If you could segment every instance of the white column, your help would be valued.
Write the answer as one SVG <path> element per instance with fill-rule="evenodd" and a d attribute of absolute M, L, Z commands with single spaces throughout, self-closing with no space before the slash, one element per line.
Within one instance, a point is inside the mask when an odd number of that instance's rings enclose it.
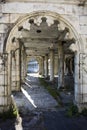
<path fill-rule="evenodd" d="M 50 81 L 53 81 L 54 79 L 54 50 L 52 48 L 50 51 Z"/>
<path fill-rule="evenodd" d="M 20 65 L 21 67 L 20 58 L 21 58 L 20 54 L 20 50 L 19 49 L 15 52 L 16 54 L 16 82 L 17 90 L 20 91 L 21 87 L 21 74 L 20 76 L 21 72 L 21 68 Z"/>
<path fill-rule="evenodd" d="M 40 57 L 39 62 L 39 74 L 42 75 L 42 59 Z"/>
<path fill-rule="evenodd" d="M 58 63 L 59 63 L 58 67 L 59 65 L 58 70 L 58 88 L 63 87 L 64 87 L 64 58 L 63 47 L 61 43 L 59 43 L 58 46 Z"/>
<path fill-rule="evenodd" d="M 16 91 L 16 86 L 17 88 L 16 83 L 16 62 L 15 57 L 12 56 L 12 73 L 11 71 L 12 75 L 12 79 L 11 83 L 12 87 L 12 91 Z"/>
<path fill-rule="evenodd" d="M 24 70 L 25 62 L 24 63 L 25 60 L 24 49 L 22 49 L 21 56 L 21 79 L 23 81 L 21 81 L 23 84 L 25 76 Z"/>
<path fill-rule="evenodd" d="M 42 58 L 42 76 L 44 76 L 44 55 Z"/>
<path fill-rule="evenodd" d="M 26 68 L 27 64 L 27 57 L 25 51 L 24 54 L 24 77 L 26 77 L 27 73 L 27 66 Z"/>
<path fill-rule="evenodd" d="M 10 51 L 8 54 L 8 71 L 7 69 L 8 75 L 8 82 L 7 91 L 8 97 L 7 104 L 10 105 L 11 103 L 11 89 L 12 85 L 11 87 L 12 76 L 11 78 L 12 74 L 11 76 L 12 66 L 12 55 Z"/>
<path fill-rule="evenodd" d="M 11 101 L 11 73 L 12 61 L 12 57 L 11 52 L 8 52 L 8 54 L 2 54 L 2 57 L 0 59 L 0 112 L 8 111 L 9 108 L 12 102 Z"/>
<path fill-rule="evenodd" d="M 41 57 L 39 61 L 39 74 L 43 76 L 44 76 L 44 57 Z"/>
<path fill-rule="evenodd" d="M 74 60 L 75 64 L 75 76 L 74 74 L 75 80 L 74 78 L 75 85 L 75 89 L 74 87 L 75 93 L 75 102 L 77 105 L 79 109 L 80 112 L 84 107 L 87 108 L 87 104 L 86 106 L 87 102 L 87 73 L 85 72 L 87 64 L 87 55 L 85 55 L 81 53 L 79 54 L 80 53 L 76 53 L 75 58 L 75 62 Z"/>
<path fill-rule="evenodd" d="M 48 54 L 46 54 L 45 59 L 45 76 L 47 79 L 48 75 Z"/>

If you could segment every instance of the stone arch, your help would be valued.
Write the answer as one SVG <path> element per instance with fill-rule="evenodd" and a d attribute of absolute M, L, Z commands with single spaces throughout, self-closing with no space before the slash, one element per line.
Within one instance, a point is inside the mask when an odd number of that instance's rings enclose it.
<path fill-rule="evenodd" d="M 37 67 L 36 65 L 37 69 L 38 70 L 39 64 L 39 58 L 33 57 L 32 57 L 28 59 L 27 63 L 29 66 L 29 63 L 33 61 L 33 65 L 34 64 L 38 65 Z M 32 71 L 33 73 L 36 69 L 34 65 L 34 67 L 34 71 Z M 32 67 L 31 68 L 32 70 Z"/>
<path fill-rule="evenodd" d="M 79 54 L 83 52 L 84 50 L 84 46 L 81 45 L 83 45 L 82 42 L 83 42 L 80 36 L 76 30 L 73 26 L 69 21 L 66 21 L 68 20 L 62 17 L 62 16 L 57 13 L 49 11 L 41 11 L 37 12 L 34 12 L 24 16 L 25 17 L 19 18 L 19 19 L 15 24 L 15 25 L 10 32 L 6 42 L 4 46 L 4 51 L 9 53 L 11 51 L 11 47 L 10 49 L 12 42 L 11 44 L 12 40 L 12 37 L 17 30 L 19 25 L 26 20 L 36 16 L 47 16 L 45 15 L 53 17 L 59 21 L 63 22 L 71 31 L 76 41 L 75 46 L 75 48 L 73 47 L 74 50 L 73 50 L 75 53 L 75 83 L 76 81 L 75 86 L 75 99 L 77 103 L 79 102 L 80 98 L 80 96 L 79 98 L 81 92 L 79 88 L 81 87 L 82 83 L 80 82 L 79 75 L 80 75 L 79 72 L 80 67 L 79 66 Z"/>
<path fill-rule="evenodd" d="M 24 21 L 28 19 L 33 17 L 43 15 L 41 16 L 47 15 L 55 18 L 60 21 L 64 22 L 65 25 L 70 29 L 71 29 L 71 30 L 75 37 L 77 45 L 77 50 L 75 51 L 82 52 L 83 52 L 84 48 L 82 45 L 84 44 L 82 44 L 83 42 L 80 36 L 76 30 L 73 26 L 68 20 L 64 18 L 59 14 L 54 12 L 48 11 L 39 11 L 37 12 L 33 12 L 27 15 L 24 15 L 21 19 L 21 17 L 17 20 L 14 26 L 11 30 L 9 34 L 5 43 L 4 42 L 3 50 L 6 51 L 7 51 L 8 46 L 11 44 L 11 37 L 14 33 L 15 29 Z"/>

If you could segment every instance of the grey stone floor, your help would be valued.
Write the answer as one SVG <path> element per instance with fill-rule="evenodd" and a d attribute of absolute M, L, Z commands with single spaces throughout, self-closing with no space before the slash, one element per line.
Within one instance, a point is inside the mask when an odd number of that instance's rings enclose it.
<path fill-rule="evenodd" d="M 78 117 L 74 117 L 70 118 L 66 116 L 66 111 L 65 109 L 67 104 L 71 102 L 73 97 L 68 91 L 68 93 L 64 92 L 61 92 L 61 97 L 64 104 L 64 106 L 59 108 L 60 107 L 56 107 L 57 103 L 48 93 L 40 84 L 37 77 L 39 75 L 31 75 L 27 77 L 26 81 L 26 85 L 23 85 L 22 88 L 22 92 L 17 92 L 13 94 L 15 96 L 13 96 L 17 106 L 21 112 L 19 117 L 16 119 L 8 119 L 4 121 L 0 118 L 0 130 L 87 130 L 87 117 L 82 116 L 82 115 Z"/>
<path fill-rule="evenodd" d="M 48 93 L 46 89 L 40 85 L 38 77 L 38 74 L 29 74 L 26 78 L 25 83 L 22 87 L 21 90 L 23 91 L 19 92 L 13 93 L 13 98 L 16 103 L 17 106 L 20 111 L 26 112 L 26 110 L 33 111 L 33 110 L 37 110 L 46 109 L 44 110 L 54 109 L 58 104 L 54 98 Z"/>

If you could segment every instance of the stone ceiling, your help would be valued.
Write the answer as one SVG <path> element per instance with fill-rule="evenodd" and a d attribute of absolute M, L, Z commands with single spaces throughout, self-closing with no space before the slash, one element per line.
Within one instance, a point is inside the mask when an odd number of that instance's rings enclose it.
<path fill-rule="evenodd" d="M 49 21 L 47 17 L 43 17 L 44 16 L 40 17 L 40 19 L 39 17 L 35 19 L 36 18 L 32 18 L 28 20 L 24 23 L 19 26 L 18 27 L 18 32 L 16 37 L 13 37 L 12 42 L 13 42 L 13 44 L 16 39 L 20 41 L 24 46 L 26 51 L 27 56 L 43 56 L 47 54 L 49 54 L 51 48 L 52 49 L 53 49 L 56 55 L 58 52 L 58 43 L 61 42 L 63 44 L 65 53 L 70 53 L 72 52 L 68 50 L 70 49 L 68 49 L 71 44 L 71 43 L 75 43 L 75 42 L 74 38 L 69 36 L 70 32 L 69 28 L 67 27 L 60 28 L 60 23 L 59 21 L 55 19 L 50 22 Z M 37 20 L 38 21 L 35 20 L 38 19 L 40 20 L 39 21 Z"/>

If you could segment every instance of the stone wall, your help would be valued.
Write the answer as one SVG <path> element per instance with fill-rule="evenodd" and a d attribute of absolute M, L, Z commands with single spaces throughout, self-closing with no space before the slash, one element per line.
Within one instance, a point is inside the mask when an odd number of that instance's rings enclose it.
<path fill-rule="evenodd" d="M 69 2 L 69 4 L 65 2 L 65 0 L 60 1 L 62 2 L 57 3 L 57 0 L 54 1 L 54 4 L 52 1 L 45 3 L 47 2 L 42 2 L 39 0 L 39 2 L 20 2 L 10 2 L 2 3 L 0 6 L 0 53 L 2 53 L 6 43 L 6 41 L 8 34 L 13 26 L 23 17 L 26 15 L 30 15 L 35 12 L 38 12 L 37 15 L 39 15 L 39 12 L 45 12 L 45 15 L 47 11 L 52 17 L 53 13 L 55 14 L 55 18 L 61 17 L 62 20 L 66 23 L 67 20 L 67 25 L 68 27 L 68 22 L 74 29 L 74 31 L 71 35 L 72 38 L 74 32 L 77 36 L 78 36 L 77 41 L 77 42 L 80 41 L 80 42 L 78 45 L 78 52 L 76 53 L 75 66 L 76 73 L 75 74 L 75 99 L 77 99 L 77 102 L 81 102 L 82 103 L 80 99 L 81 92 L 81 88 L 85 86 L 84 85 L 82 81 L 82 78 L 84 82 L 85 82 L 83 78 L 81 72 L 80 74 L 79 73 L 79 65 L 79 54 L 84 52 L 85 54 L 87 51 L 87 4 L 84 5 L 86 6 L 78 6 L 77 2 Z M 6 75 L 3 71 L 1 72 L 0 73 L 0 77 L 1 81 L 0 84 L 1 88 L 0 95 L 0 106 L 6 105 L 7 103 L 7 98 L 1 94 L 5 93 L 4 94 L 8 91 L 7 90 L 5 84 L 6 83 L 1 83 L 3 82 Z M 82 94 L 87 96 L 86 94 L 87 90 L 86 88 L 84 88 Z M 84 102 L 87 102 L 87 100 L 85 97 Z M 63 24 L 61 21 L 61 25 L 63 28 Z M 81 73 L 81 78 L 80 80 L 79 76 Z M 87 74 L 85 72 L 85 78 Z M 7 0 L 10 1 L 12 0 Z M 65 18 L 65 22 L 64 20 Z M 8 86 L 7 88 L 9 88 Z M 86 84 L 85 85 L 86 87 Z"/>

